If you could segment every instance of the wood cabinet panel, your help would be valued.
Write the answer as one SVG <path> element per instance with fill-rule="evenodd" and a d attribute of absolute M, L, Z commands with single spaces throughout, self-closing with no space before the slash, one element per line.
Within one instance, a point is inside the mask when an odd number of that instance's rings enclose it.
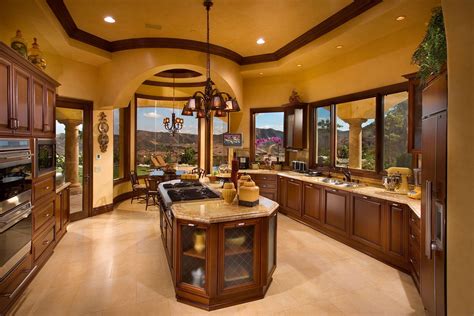
<path fill-rule="evenodd" d="M 351 238 L 376 249 L 383 251 L 384 245 L 384 227 L 385 223 L 384 204 L 382 201 L 365 196 L 353 195 L 351 207 L 351 228 L 350 232 Z"/>
<path fill-rule="evenodd" d="M 33 218 L 32 216 L 33 222 L 33 235 L 34 235 L 48 222 L 53 218 L 55 218 L 55 202 L 54 200 L 50 200 L 40 204 L 36 203 L 34 208 L 33 211 Z"/>
<path fill-rule="evenodd" d="M 70 188 L 68 187 L 62 191 L 61 208 L 61 228 L 65 228 L 67 224 L 70 220 Z"/>
<path fill-rule="evenodd" d="M 279 176 L 278 179 L 278 201 L 277 201 L 280 206 L 280 209 L 286 210 L 286 206 L 287 186 L 287 178 Z"/>
<path fill-rule="evenodd" d="M 43 130 L 44 119 L 45 97 L 45 87 L 43 82 L 37 80 L 33 80 L 33 106 L 34 118 L 33 129 L 35 134 L 42 134 Z"/>
<path fill-rule="evenodd" d="M 301 217 L 302 187 L 302 182 L 297 180 L 292 179 L 288 179 L 286 186 L 287 187 L 286 204 L 286 210 L 296 216 Z"/>
<path fill-rule="evenodd" d="M 34 275 L 36 268 L 31 269 L 31 255 L 27 255 L 18 264 L 4 279 L 0 281 L 0 315 L 6 315 L 9 308 L 20 295 L 22 291 L 28 284 Z"/>
<path fill-rule="evenodd" d="M 16 122 L 15 125 L 15 134 L 29 134 L 31 131 L 31 117 L 30 113 L 31 109 L 30 94 L 30 82 L 31 78 L 29 74 L 25 71 L 19 68 L 14 66 L 13 69 L 13 104 Z"/>
<path fill-rule="evenodd" d="M 322 191 L 323 191 L 322 187 L 309 183 L 303 183 L 303 198 L 302 217 L 307 220 L 314 223 L 319 224 L 321 223 L 321 203 Z"/>
<path fill-rule="evenodd" d="M 55 137 L 55 103 L 56 93 L 54 88 L 47 86 L 46 85 L 45 94 L 45 99 L 46 97 L 44 112 L 44 123 L 43 130 L 47 136 Z"/>
<path fill-rule="evenodd" d="M 388 208 L 388 220 L 387 233 L 388 237 L 387 242 L 387 252 L 391 255 L 397 257 L 406 258 L 408 249 L 408 216 L 405 207 L 401 205 L 394 203 L 389 203 Z"/>
<path fill-rule="evenodd" d="M 0 106 L 2 110 L 0 113 L 0 133 L 5 134 L 10 134 L 14 132 L 10 128 L 11 126 L 10 119 L 14 117 L 13 113 L 12 104 L 12 89 L 11 82 L 12 64 L 8 61 L 0 57 Z"/>
<path fill-rule="evenodd" d="M 55 238 L 55 228 L 53 224 L 52 227 L 43 233 L 34 241 L 33 242 L 32 249 L 33 257 L 34 261 L 38 260 L 41 256 L 46 250 L 46 249 L 54 244 Z"/>
<path fill-rule="evenodd" d="M 35 202 L 46 196 L 50 195 L 51 194 L 55 194 L 55 175 L 56 174 L 52 173 L 37 179 L 33 184 L 33 202 Z"/>
<path fill-rule="evenodd" d="M 324 189 L 324 207 L 323 211 L 324 217 L 324 226 L 330 230 L 347 236 L 348 229 L 349 217 L 348 213 L 349 201 L 349 194 L 345 192 L 334 189 Z"/>
<path fill-rule="evenodd" d="M 273 201 L 277 201 L 277 194 L 276 190 L 260 190 L 260 195 L 265 197 Z"/>
<path fill-rule="evenodd" d="M 56 234 L 61 230 L 61 220 L 63 193 L 64 192 L 60 192 L 56 194 L 56 197 L 54 205 L 55 226 L 55 230 Z"/>

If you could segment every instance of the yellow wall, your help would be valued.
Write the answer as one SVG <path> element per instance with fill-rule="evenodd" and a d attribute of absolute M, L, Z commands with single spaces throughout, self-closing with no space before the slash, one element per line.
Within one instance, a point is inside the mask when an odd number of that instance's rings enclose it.
<path fill-rule="evenodd" d="M 474 137 L 474 132 L 472 125 L 474 118 L 474 0 L 443 0 L 442 4 L 445 18 L 448 48 L 448 185 L 447 208 L 447 305 L 448 315 L 474 315 L 474 205 L 472 201 L 474 190 L 472 179 L 474 179 L 474 148 L 471 144 Z"/>

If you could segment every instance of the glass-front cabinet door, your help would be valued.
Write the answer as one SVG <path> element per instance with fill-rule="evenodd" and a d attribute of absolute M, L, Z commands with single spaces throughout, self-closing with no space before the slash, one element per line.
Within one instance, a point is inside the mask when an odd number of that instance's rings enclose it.
<path fill-rule="evenodd" d="M 207 293 L 208 285 L 208 281 L 207 260 L 209 251 L 208 232 L 209 231 L 208 226 L 202 224 L 183 222 L 179 222 L 178 227 L 178 236 L 179 250 L 177 264 L 177 283 L 178 287 L 185 288 L 188 290 L 200 293 Z"/>
<path fill-rule="evenodd" d="M 220 255 L 219 276 L 219 290 L 223 293 L 246 290 L 260 285 L 260 272 L 258 267 L 260 266 L 260 219 L 255 219 L 221 224 L 219 231 L 219 251 Z"/>

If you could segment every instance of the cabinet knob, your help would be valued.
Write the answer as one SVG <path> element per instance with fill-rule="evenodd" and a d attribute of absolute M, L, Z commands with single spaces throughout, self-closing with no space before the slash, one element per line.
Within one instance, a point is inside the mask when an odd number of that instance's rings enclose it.
<path fill-rule="evenodd" d="M 415 220 L 416 219 L 412 218 L 410 219 L 413 224 L 415 221 Z"/>
<path fill-rule="evenodd" d="M 413 259 L 411 258 L 409 258 L 409 261 L 413 264 L 415 264 Z"/>
<path fill-rule="evenodd" d="M 336 192 L 338 191 L 336 189 L 332 189 L 329 191 Z"/>
<path fill-rule="evenodd" d="M 243 222 L 239 223 L 238 222 L 237 226 L 243 226 L 246 224 Z"/>
<path fill-rule="evenodd" d="M 188 226 L 193 227 L 196 225 L 192 223 L 188 223 Z"/>
<path fill-rule="evenodd" d="M 369 198 L 367 196 L 363 196 L 362 198 L 367 200 Z"/>
<path fill-rule="evenodd" d="M 43 240 L 43 245 L 47 245 L 51 242 L 49 240 L 45 240 L 44 242 Z"/>
<path fill-rule="evenodd" d="M 414 240 L 415 239 L 415 235 L 413 234 L 411 234 L 411 238 Z"/>
<path fill-rule="evenodd" d="M 51 187 L 47 186 L 46 185 L 45 190 L 50 190 L 50 188 Z"/>
<path fill-rule="evenodd" d="M 393 203 L 392 206 L 397 207 L 399 206 L 399 204 Z"/>
<path fill-rule="evenodd" d="M 48 217 L 51 215 L 51 214 L 48 213 L 43 216 Z"/>

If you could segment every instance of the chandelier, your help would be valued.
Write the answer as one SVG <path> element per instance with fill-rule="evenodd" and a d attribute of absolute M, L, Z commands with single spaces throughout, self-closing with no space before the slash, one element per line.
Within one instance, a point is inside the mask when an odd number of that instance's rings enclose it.
<path fill-rule="evenodd" d="M 210 75 L 210 37 L 209 14 L 210 9 L 213 4 L 212 0 L 205 0 L 203 4 L 205 6 L 207 14 L 207 58 L 206 77 L 207 77 L 204 91 L 196 91 L 183 108 L 182 115 L 192 116 L 194 111 L 196 114 L 196 118 L 203 118 L 210 119 L 212 111 L 215 111 L 213 116 L 220 117 L 225 117 L 228 112 L 237 112 L 241 110 L 236 99 L 232 97 L 228 93 L 219 91 L 217 88 L 213 88 L 213 84 Z"/>
<path fill-rule="evenodd" d="M 173 76 L 173 101 L 172 99 L 173 105 L 173 110 L 171 118 L 167 117 L 163 119 L 163 124 L 165 129 L 170 132 L 173 136 L 182 129 L 184 121 L 182 118 L 176 118 L 175 111 L 175 76 Z"/>

